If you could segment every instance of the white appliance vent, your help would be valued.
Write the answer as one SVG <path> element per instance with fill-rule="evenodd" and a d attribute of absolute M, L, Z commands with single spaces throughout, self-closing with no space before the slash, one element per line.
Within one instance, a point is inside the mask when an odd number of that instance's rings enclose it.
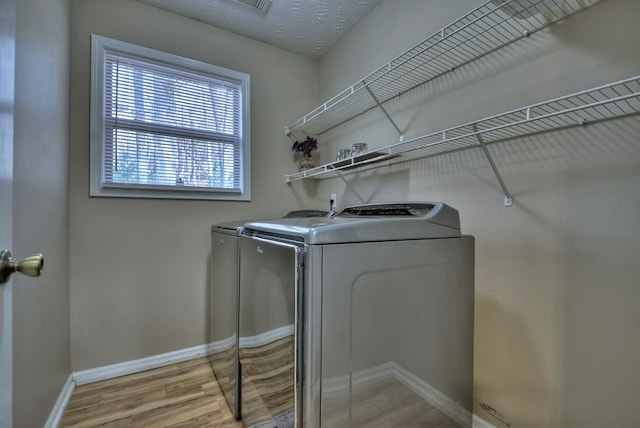
<path fill-rule="evenodd" d="M 272 0 L 235 0 L 242 3 L 243 3 L 256 9 L 260 12 L 260 13 L 265 14 L 269 8 L 272 2 Z"/>

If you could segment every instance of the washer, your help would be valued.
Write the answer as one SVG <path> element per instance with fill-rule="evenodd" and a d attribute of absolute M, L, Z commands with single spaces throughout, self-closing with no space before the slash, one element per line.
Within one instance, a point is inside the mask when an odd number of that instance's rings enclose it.
<path fill-rule="evenodd" d="M 348 207 L 334 217 L 272 220 L 245 224 L 240 241 L 239 359 L 242 371 L 241 414 L 246 427 L 332 427 L 384 425 L 383 417 L 418 408 L 431 419 L 415 421 L 421 426 L 471 426 L 473 367 L 474 237 L 461 235 L 458 211 L 442 202 L 389 202 Z"/>

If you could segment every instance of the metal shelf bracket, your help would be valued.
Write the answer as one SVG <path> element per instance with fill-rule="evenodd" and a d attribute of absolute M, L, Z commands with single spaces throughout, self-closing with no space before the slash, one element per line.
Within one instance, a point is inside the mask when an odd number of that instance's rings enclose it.
<path fill-rule="evenodd" d="M 396 130 L 399 135 L 400 142 L 404 142 L 404 134 L 397 125 L 374 93 L 365 81 L 363 79 L 363 83 L 366 89 L 376 104 L 381 110 L 392 125 Z"/>
<path fill-rule="evenodd" d="M 500 173 L 495 164 L 492 157 L 485 144 L 481 134 L 478 131 L 477 125 L 473 123 L 472 128 L 478 141 L 478 146 L 480 147 L 488 161 L 497 179 L 504 194 L 504 206 L 509 207 L 513 205 L 513 198 L 511 194 L 507 188 L 502 178 Z"/>
<path fill-rule="evenodd" d="M 337 175 L 344 183 L 347 188 L 355 194 L 362 204 L 365 204 L 366 202 L 350 183 L 345 178 L 341 172 L 340 170 L 332 168 L 332 169 Z"/>

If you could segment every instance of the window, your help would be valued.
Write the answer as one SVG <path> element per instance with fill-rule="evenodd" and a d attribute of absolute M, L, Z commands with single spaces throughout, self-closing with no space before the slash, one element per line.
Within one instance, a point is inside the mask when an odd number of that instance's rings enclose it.
<path fill-rule="evenodd" d="M 249 133 L 249 75 L 99 36 L 92 35 L 91 196 L 250 200 Z"/>

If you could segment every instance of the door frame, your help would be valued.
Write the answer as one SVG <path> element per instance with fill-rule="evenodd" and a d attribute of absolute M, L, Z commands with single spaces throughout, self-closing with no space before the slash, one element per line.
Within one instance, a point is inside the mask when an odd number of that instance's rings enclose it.
<path fill-rule="evenodd" d="M 15 66 L 15 40 L 16 0 L 0 0 L 0 155 L 0 249 L 11 249 L 13 224 L 12 219 L 13 203 L 13 153 L 14 137 L 13 130 L 14 108 Z M 13 377 L 12 352 L 13 346 L 12 285 L 10 280 L 5 284 L 0 286 L 0 428 L 11 428 L 13 421 L 12 407 L 13 403 Z"/>

